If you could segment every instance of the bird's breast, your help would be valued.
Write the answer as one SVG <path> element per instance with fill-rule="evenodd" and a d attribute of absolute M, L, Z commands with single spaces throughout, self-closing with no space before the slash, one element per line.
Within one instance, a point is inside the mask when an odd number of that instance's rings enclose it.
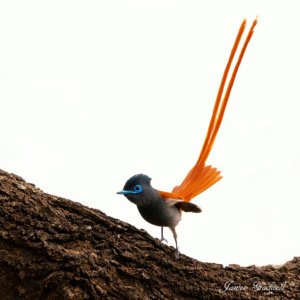
<path fill-rule="evenodd" d="M 181 218 L 181 214 L 179 210 L 174 206 L 169 206 L 162 200 L 159 201 L 152 201 L 148 204 L 147 205 L 137 206 L 140 213 L 143 218 L 148 222 L 154 225 L 159 226 L 174 227 L 177 225 Z"/>

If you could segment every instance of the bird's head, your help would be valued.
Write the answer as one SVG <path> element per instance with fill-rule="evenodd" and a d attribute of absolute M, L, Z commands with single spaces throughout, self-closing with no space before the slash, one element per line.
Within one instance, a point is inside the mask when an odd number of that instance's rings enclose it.
<path fill-rule="evenodd" d="M 131 178 L 127 180 L 122 191 L 117 192 L 117 194 L 122 194 L 128 199 L 137 205 L 137 201 L 144 198 L 146 192 L 152 189 L 150 182 L 151 182 L 151 178 L 146 175 L 142 174 L 138 174 L 131 177 Z"/>

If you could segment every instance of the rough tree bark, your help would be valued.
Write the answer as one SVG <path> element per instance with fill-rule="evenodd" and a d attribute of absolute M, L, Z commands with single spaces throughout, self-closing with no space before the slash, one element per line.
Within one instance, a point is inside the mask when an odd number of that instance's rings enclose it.
<path fill-rule="evenodd" d="M 114 219 L 95 209 L 88 208 L 78 203 L 44 193 L 34 185 L 26 182 L 18 176 L 0 170 L 0 300 L 23 299 L 134 299 L 271 299 L 300 299 L 299 285 L 300 279 L 300 257 L 296 258 L 277 268 L 271 266 L 259 267 L 254 266 L 244 267 L 233 265 L 223 268 L 221 264 L 203 263 L 182 255 L 179 260 L 174 260 L 174 249 L 162 244 L 147 233 L 119 220 Z M 227 282 L 228 291 L 224 291 Z"/>

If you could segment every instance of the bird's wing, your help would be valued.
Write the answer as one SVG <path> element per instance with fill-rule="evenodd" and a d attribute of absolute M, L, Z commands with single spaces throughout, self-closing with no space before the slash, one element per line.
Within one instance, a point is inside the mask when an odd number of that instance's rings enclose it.
<path fill-rule="evenodd" d="M 210 122 L 204 143 L 198 159 L 195 165 L 189 172 L 181 184 L 173 189 L 172 193 L 160 192 L 163 198 L 181 199 L 185 201 L 189 201 L 193 198 L 207 189 L 221 179 L 220 173 L 217 169 L 210 166 L 206 166 L 206 161 L 211 150 L 222 121 L 226 107 L 231 91 L 237 73 L 244 54 L 253 33 L 254 28 L 257 23 L 257 19 L 255 19 L 252 24 L 239 55 L 234 68 L 229 82 L 223 98 L 222 97 L 227 77 L 233 60 L 246 25 L 246 20 L 244 20 L 240 26 L 237 36 L 229 57 L 219 88 Z"/>
<path fill-rule="evenodd" d="M 177 208 L 186 212 L 194 212 L 198 213 L 201 212 L 201 208 L 194 204 L 193 203 L 178 199 L 168 198 L 164 198 L 165 202 L 170 206 L 176 206 Z"/>

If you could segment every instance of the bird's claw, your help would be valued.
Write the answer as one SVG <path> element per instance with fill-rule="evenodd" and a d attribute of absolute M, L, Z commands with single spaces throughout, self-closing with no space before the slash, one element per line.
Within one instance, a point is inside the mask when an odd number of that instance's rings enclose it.
<path fill-rule="evenodd" d="M 166 244 L 168 244 L 168 240 L 165 238 L 163 237 L 160 239 L 161 243 L 166 242 Z"/>
<path fill-rule="evenodd" d="M 178 249 L 176 249 L 175 252 L 175 260 L 178 260 L 180 256 L 180 253 Z"/>

